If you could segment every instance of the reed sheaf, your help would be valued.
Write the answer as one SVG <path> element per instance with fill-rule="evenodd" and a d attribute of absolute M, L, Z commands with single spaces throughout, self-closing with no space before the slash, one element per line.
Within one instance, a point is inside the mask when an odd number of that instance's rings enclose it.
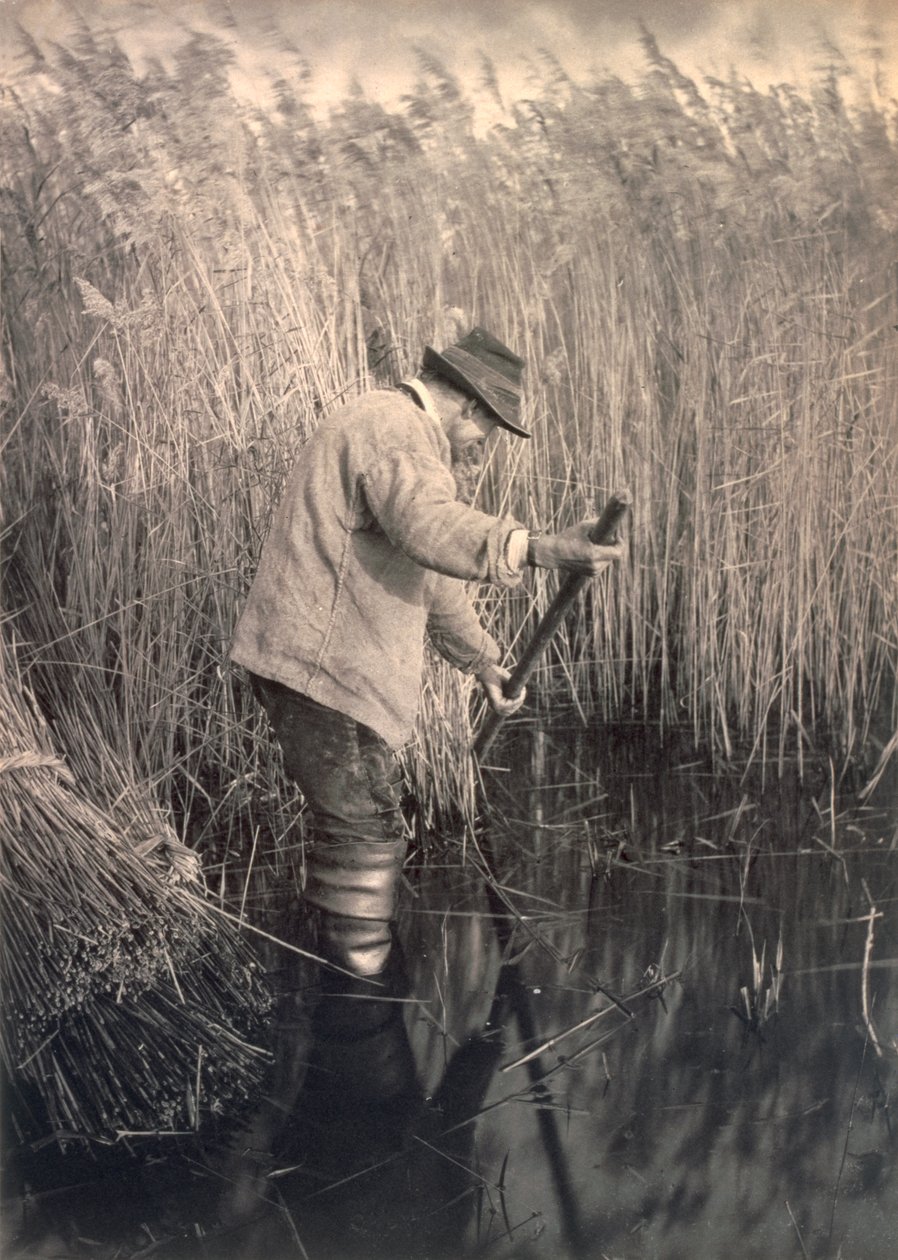
<path fill-rule="evenodd" d="M 586 515 L 622 485 L 634 496 L 628 565 L 593 586 L 530 686 L 532 707 L 571 700 L 601 718 L 692 726 L 697 745 L 779 759 L 825 735 L 845 758 L 865 759 L 873 713 L 890 715 L 898 646 L 896 570 L 896 245 L 898 173 L 894 112 L 834 50 L 811 88 L 755 90 L 744 78 L 688 80 L 645 33 L 646 72 L 634 85 L 609 77 L 574 83 L 550 57 L 537 60 L 527 101 L 500 103 L 486 59 L 482 89 L 466 91 L 441 65 L 421 55 L 418 83 L 393 110 L 353 93 L 324 119 L 308 103 L 309 69 L 283 40 L 272 53 L 267 107 L 247 104 L 231 90 L 232 48 L 208 33 L 186 36 L 172 63 L 133 68 L 116 40 L 82 29 L 70 46 L 41 49 L 21 37 L 18 79 L 8 87 L 2 142 L 7 614 L 19 640 L 19 667 L 68 740 L 99 723 L 108 746 L 200 842 L 226 897 L 226 866 L 255 826 L 282 837 L 301 806 L 283 781 L 241 679 L 227 666 L 227 645 L 276 498 L 305 435 L 341 399 L 414 368 L 419 349 L 480 321 L 526 354 L 533 443 L 498 449 L 483 483 L 482 502 L 548 529 Z M 473 806 L 467 685 L 434 664 L 415 745 L 405 754 L 423 821 Z M 482 592 L 483 615 L 513 652 L 553 593 L 541 576 L 512 598 Z M 266 851 L 275 875 L 293 858 L 286 843 Z"/>
<path fill-rule="evenodd" d="M 196 1127 L 204 1119 L 239 1105 L 259 1085 L 267 1060 L 263 1028 L 270 1002 L 257 959 L 229 922 L 222 923 L 199 883 L 197 855 L 181 845 L 144 788 L 126 782 L 118 760 L 96 733 L 89 748 L 94 775 L 83 779 L 57 754 L 46 726 L 0 644 L 0 852 L 0 962 L 4 1015 L 0 1030 L 0 1066 L 13 1085 L 11 1112 L 20 1132 L 32 1137 L 47 1129 L 59 1140 Z M 116 801 L 100 805 L 95 778 L 105 773 L 106 785 L 118 780 Z"/>

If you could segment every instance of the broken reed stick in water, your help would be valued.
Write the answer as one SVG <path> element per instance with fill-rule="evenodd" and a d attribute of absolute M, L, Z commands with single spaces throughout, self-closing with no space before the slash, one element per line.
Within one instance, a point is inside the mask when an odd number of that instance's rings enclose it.
<path fill-rule="evenodd" d="M 882 1057 L 883 1051 L 872 1017 L 869 980 L 869 975 L 875 936 L 875 920 L 882 917 L 882 913 L 878 912 L 870 894 L 866 880 L 861 881 L 869 903 L 869 914 L 863 917 L 867 920 L 867 930 L 862 968 L 861 989 L 861 1003 L 863 1020 L 871 1043 L 878 1057 Z"/>
<path fill-rule="evenodd" d="M 554 1035 L 531 1051 L 508 1064 L 504 1065 L 500 1068 L 500 1072 L 508 1072 L 533 1060 L 548 1050 L 555 1048 L 560 1041 L 590 1026 L 606 1015 L 619 1009 L 619 1004 L 612 1004 L 596 1012 L 574 1025 Z M 631 1002 L 665 985 L 679 976 L 680 972 L 676 972 L 660 977 L 647 986 L 633 994 L 627 996 L 626 1001 Z"/>

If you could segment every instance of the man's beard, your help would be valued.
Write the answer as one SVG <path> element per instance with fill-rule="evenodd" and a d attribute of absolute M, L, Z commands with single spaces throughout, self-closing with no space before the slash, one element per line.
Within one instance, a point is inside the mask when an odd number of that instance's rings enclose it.
<path fill-rule="evenodd" d="M 455 481 L 457 493 L 457 500 L 469 506 L 473 503 L 481 476 L 483 456 L 479 449 L 466 448 L 452 454 L 451 469 Z"/>

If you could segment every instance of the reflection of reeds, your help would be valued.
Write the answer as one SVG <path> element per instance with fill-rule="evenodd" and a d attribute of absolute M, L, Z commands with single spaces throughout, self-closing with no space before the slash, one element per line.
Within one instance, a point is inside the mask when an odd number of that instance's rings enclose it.
<path fill-rule="evenodd" d="M 641 740 L 628 759 L 620 747 L 605 755 L 589 740 L 564 744 L 557 732 L 543 783 L 543 821 L 496 828 L 496 869 L 517 910 L 548 907 L 540 935 L 516 968 L 535 1022 L 528 1035 L 506 1023 L 505 1073 L 498 1075 L 479 1118 L 483 1166 L 495 1169 L 510 1148 L 507 1195 L 514 1221 L 524 1205 L 542 1211 L 547 1231 L 557 1231 L 544 1254 L 577 1255 L 561 1243 L 561 1212 L 537 1109 L 550 1106 L 561 1121 L 573 1195 L 594 1254 L 626 1254 L 640 1228 L 644 1254 L 725 1254 L 738 1227 L 740 1256 L 777 1255 L 790 1228 L 787 1200 L 811 1254 L 820 1254 L 820 1236 L 836 1213 L 842 1248 L 863 1254 L 889 1233 L 893 1187 L 861 1194 L 841 1170 L 857 1151 L 873 1171 L 888 1162 L 892 1141 L 887 1103 L 894 1070 L 895 991 L 888 959 L 874 972 L 870 920 L 855 904 L 866 878 L 883 941 L 893 928 L 891 855 L 879 841 L 895 816 L 841 813 L 828 833 L 836 856 L 811 841 L 818 815 L 810 793 L 762 782 L 762 770 L 747 775 L 675 770 L 677 755 L 655 757 Z M 428 973 L 444 949 L 441 988 L 448 1034 L 458 1037 L 484 1019 L 485 971 L 499 967 L 496 952 L 485 958 L 476 915 L 454 917 L 448 939 L 438 940 L 428 905 L 445 906 L 445 877 L 428 879 L 422 871 L 423 893 L 406 910 L 422 999 L 434 987 Z M 661 1002 L 633 1003 L 636 1019 L 624 1020 L 610 1007 L 593 1029 L 598 1004 L 588 976 L 597 975 L 631 1000 L 662 965 L 680 974 Z M 596 877 L 569 809 L 595 785 L 597 761 L 607 790 L 603 823 L 595 828 L 594 845 L 606 842 L 609 860 Z M 489 903 L 468 884 L 452 888 L 452 906 L 470 912 Z M 438 1057 L 436 1035 L 419 1022 L 415 1034 L 424 1062 Z M 535 1052 L 544 1059 L 540 1093 L 525 1071 Z M 875 1055 L 864 1007 L 875 1015 L 883 1057 Z M 526 732 L 518 732 L 515 764 L 527 766 Z M 506 775 L 490 783 L 500 793 Z"/>
<path fill-rule="evenodd" d="M 179 815 L 207 821 L 206 838 L 232 857 L 247 807 L 281 833 L 295 806 L 259 735 L 248 698 L 225 664 L 228 638 L 254 567 L 269 511 L 304 435 L 345 396 L 413 367 L 420 344 L 442 339 L 447 308 L 491 325 L 526 354 L 534 442 L 497 451 L 485 481 L 485 501 L 547 529 L 591 512 L 615 484 L 629 484 L 635 501 L 630 567 L 590 591 L 538 674 L 532 697 L 574 693 L 581 706 L 690 726 L 726 754 L 746 735 L 759 753 L 781 755 L 818 724 L 831 724 L 848 752 L 857 752 L 895 668 L 895 296 L 881 263 L 893 253 L 896 155 L 885 117 L 870 105 L 849 112 L 830 73 L 804 96 L 784 86 L 762 95 L 743 82 L 689 84 L 645 35 L 648 71 L 637 89 L 609 79 L 577 87 L 553 66 L 503 127 L 481 138 L 471 128 L 471 103 L 431 59 L 404 108 L 390 111 L 354 95 L 325 123 L 308 112 L 300 74 L 273 85 L 274 109 L 250 115 L 229 92 L 226 46 L 206 34 L 184 44 L 174 74 L 155 64 L 139 80 L 117 48 L 81 32 L 77 55 L 26 48 L 27 64 L 4 124 L 4 330 L 9 369 L 6 493 L 13 591 L 26 665 L 42 700 L 76 729 L 92 721 L 94 688 L 105 690 L 104 736 Z M 423 820 L 456 803 L 473 813 L 466 690 L 440 665 L 429 676 L 418 740 L 407 756 Z M 507 644 L 545 608 L 552 584 L 541 580 L 513 599 L 484 594 L 483 613 Z"/>

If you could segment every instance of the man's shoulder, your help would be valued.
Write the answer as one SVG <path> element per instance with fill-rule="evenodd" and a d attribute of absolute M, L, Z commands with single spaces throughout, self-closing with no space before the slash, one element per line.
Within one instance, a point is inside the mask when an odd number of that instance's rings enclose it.
<path fill-rule="evenodd" d="M 367 391 L 348 401 L 336 415 L 349 420 L 370 415 L 388 419 L 392 416 L 397 416 L 401 419 L 414 419 L 420 410 L 408 395 L 398 389 L 381 388 Z"/>
<path fill-rule="evenodd" d="M 330 417 L 329 425 L 341 431 L 346 441 L 352 444 L 358 443 L 385 450 L 398 446 L 440 446 L 440 431 L 438 425 L 407 395 L 397 389 L 375 389 L 367 392 L 348 402 Z"/>

